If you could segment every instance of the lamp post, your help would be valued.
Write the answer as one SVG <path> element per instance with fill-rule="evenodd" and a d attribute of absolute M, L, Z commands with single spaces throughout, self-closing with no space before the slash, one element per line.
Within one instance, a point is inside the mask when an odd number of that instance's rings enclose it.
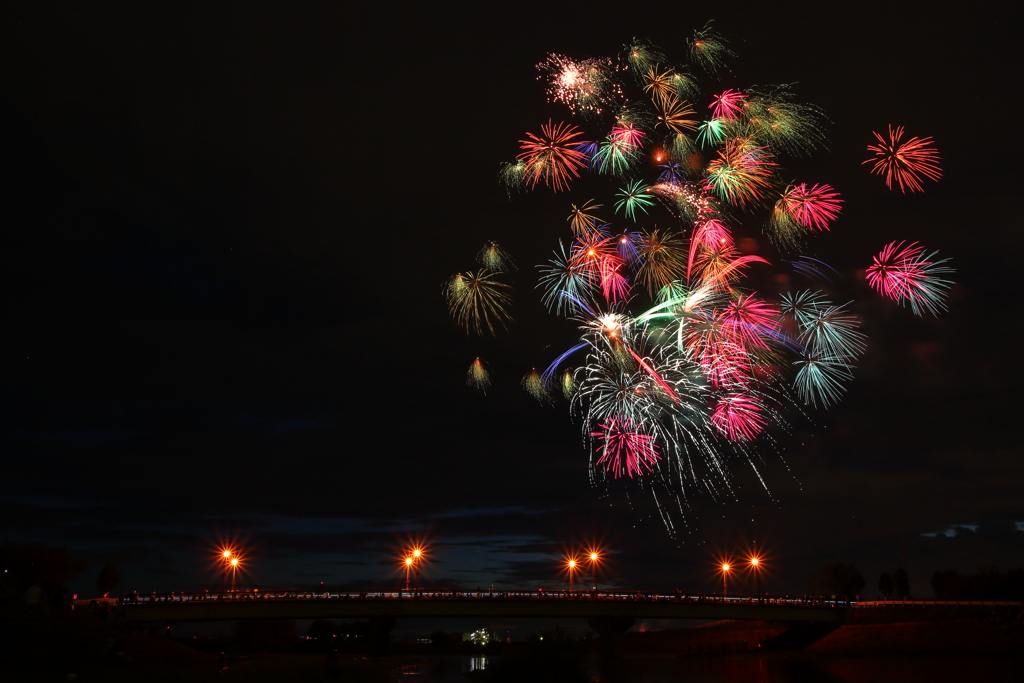
<path fill-rule="evenodd" d="M 727 580 L 728 574 L 731 568 L 729 563 L 726 562 L 721 565 L 722 576 L 723 578 L 723 597 L 727 596 Z"/>
<path fill-rule="evenodd" d="M 233 557 L 230 559 L 231 577 L 231 592 L 234 593 L 236 589 L 236 578 L 239 561 L 238 557 Z"/>
<path fill-rule="evenodd" d="M 226 548 L 221 554 L 221 558 L 224 567 L 222 577 L 221 596 L 225 592 L 228 574 L 231 567 L 232 551 Z"/>
<path fill-rule="evenodd" d="M 573 580 L 575 571 L 578 569 L 578 563 L 577 559 L 573 558 L 567 558 L 566 563 L 566 568 L 568 572 L 569 578 L 569 592 L 571 593 L 573 589 Z"/>
<path fill-rule="evenodd" d="M 592 570 L 594 587 L 596 593 L 598 586 L 597 572 L 600 559 L 600 555 L 598 551 L 592 551 L 588 554 L 588 558 Z"/>
<path fill-rule="evenodd" d="M 414 559 L 410 556 L 405 558 L 404 557 L 405 583 L 405 590 L 408 591 L 410 590 L 410 575 L 412 567 L 414 563 Z"/>
<path fill-rule="evenodd" d="M 412 552 L 413 566 L 415 572 L 416 584 L 416 590 L 422 590 L 422 586 L 420 584 L 420 565 L 423 555 L 423 550 L 420 548 L 414 548 Z"/>
<path fill-rule="evenodd" d="M 761 581 L 760 577 L 761 571 L 761 560 L 756 556 L 752 556 L 749 560 L 749 564 L 751 571 L 753 571 L 755 575 L 757 588 L 757 593 L 759 601 L 761 600 L 762 591 L 761 590 Z"/>

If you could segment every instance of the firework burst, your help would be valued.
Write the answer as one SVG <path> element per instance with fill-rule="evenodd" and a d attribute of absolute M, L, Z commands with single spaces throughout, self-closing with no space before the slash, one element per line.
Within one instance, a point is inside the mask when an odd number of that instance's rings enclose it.
<path fill-rule="evenodd" d="M 750 238 L 760 225 L 774 242 L 794 250 L 832 230 L 845 202 L 829 183 L 778 183 L 779 164 L 825 146 L 823 111 L 797 101 L 790 86 L 732 88 L 702 96 L 693 77 L 648 42 L 634 40 L 616 61 L 550 55 L 539 67 L 551 100 L 584 117 L 588 135 L 571 123 L 549 123 L 523 141 L 516 162 L 501 168 L 502 181 L 511 189 L 535 189 L 541 182 L 555 191 L 567 191 L 577 177 L 589 187 L 610 188 L 608 175 L 621 177 L 616 195 L 574 204 L 552 258 L 539 268 L 540 299 L 551 313 L 568 318 L 578 331 L 578 342 L 548 357 L 545 371 L 531 370 L 522 381 L 523 388 L 544 405 L 564 395 L 590 447 L 593 481 L 640 478 L 651 491 L 667 491 L 683 508 L 691 484 L 715 496 L 730 493 L 731 467 L 745 462 L 760 476 L 758 450 L 787 428 L 800 403 L 824 409 L 841 399 L 867 346 L 860 318 L 821 290 L 789 288 L 804 278 L 834 291 L 843 288 L 843 277 L 818 260 L 803 255 L 789 256 L 780 274 Z M 866 274 L 872 287 L 921 313 L 944 309 L 950 268 L 916 244 L 892 243 L 878 255 Z M 480 255 L 483 271 L 456 276 L 448 284 L 449 306 L 461 326 L 478 332 L 509 320 L 506 286 L 494 278 L 513 269 L 506 255 L 489 245 Z M 919 189 L 919 178 L 938 179 L 938 157 L 925 139 L 903 142 L 901 127 L 880 140 L 875 170 L 904 188 Z M 691 63 L 714 76 L 733 54 L 709 23 L 690 41 Z M 709 102 L 710 119 L 698 125 L 691 102 Z M 615 209 L 608 222 L 599 217 L 603 205 Z"/>
<path fill-rule="evenodd" d="M 710 21 L 702 29 L 695 32 L 690 41 L 690 50 L 692 58 L 714 75 L 720 69 L 725 67 L 725 59 L 735 57 L 735 53 L 727 47 L 726 41 L 715 32 Z"/>
<path fill-rule="evenodd" d="M 933 146 L 932 138 L 920 138 L 914 137 L 902 142 L 904 129 L 901 125 L 894 129 L 890 124 L 887 137 L 872 131 L 880 144 L 867 146 L 868 151 L 874 152 L 875 156 L 863 162 L 865 164 L 873 163 L 872 173 L 885 176 L 887 186 L 890 190 L 894 179 L 902 192 L 913 191 L 924 191 L 920 181 L 923 177 L 937 182 L 942 176 L 938 151 Z"/>
<path fill-rule="evenodd" d="M 717 159 L 713 160 L 708 167 L 708 179 L 716 194 L 722 199 L 734 205 L 743 206 L 763 199 L 767 190 L 771 187 L 771 180 L 776 163 L 772 161 L 773 156 L 768 148 L 755 146 L 750 139 L 734 138 L 727 140 Z"/>
<path fill-rule="evenodd" d="M 477 259 L 480 264 L 492 271 L 499 272 L 515 272 L 516 267 L 510 255 L 495 242 L 489 241 L 481 250 L 477 255 Z"/>
<path fill-rule="evenodd" d="M 619 199 L 616 204 L 616 211 L 622 210 L 631 220 L 636 220 L 636 210 L 642 211 L 646 214 L 650 207 L 654 206 L 653 195 L 649 194 L 647 184 L 639 180 L 630 183 L 619 191 L 617 195 Z"/>
<path fill-rule="evenodd" d="M 523 176 L 525 184 L 532 190 L 541 179 L 555 191 L 568 190 L 571 179 L 579 176 L 579 170 L 586 166 L 587 155 L 576 148 L 585 141 L 574 139 L 583 134 L 574 125 L 563 123 L 554 124 L 550 121 L 541 126 L 541 135 L 527 133 L 529 140 L 520 140 L 520 146 L 523 151 L 517 158 L 524 163 Z"/>
<path fill-rule="evenodd" d="M 566 104 L 572 113 L 585 113 L 598 115 L 616 103 L 621 97 L 621 88 L 614 80 L 615 65 L 611 59 L 591 59 L 576 61 L 562 55 L 550 54 L 546 60 L 537 65 L 537 68 L 548 75 L 548 100 Z"/>
<path fill-rule="evenodd" d="M 659 459 L 657 447 L 652 436 L 644 434 L 636 430 L 629 419 L 621 416 L 615 416 L 600 425 L 600 431 L 590 434 L 602 444 L 597 448 L 600 455 L 596 464 L 605 468 L 615 479 L 625 474 L 631 477 L 649 471 Z"/>
<path fill-rule="evenodd" d="M 924 247 L 916 243 L 891 242 L 874 258 L 873 264 L 865 271 L 869 284 L 879 292 L 905 305 L 909 304 L 915 315 L 921 316 L 926 312 L 936 316 L 946 309 L 945 300 L 952 282 L 939 276 L 954 273 L 953 269 L 944 265 L 949 259 L 934 260 L 937 252 L 925 253 Z"/>
<path fill-rule="evenodd" d="M 449 280 L 446 290 L 446 295 L 450 312 L 460 326 L 464 327 L 467 332 L 473 331 L 480 336 L 485 326 L 491 334 L 496 334 L 496 325 L 505 328 L 512 318 L 507 309 L 512 304 L 508 292 L 510 286 L 495 279 L 500 274 L 484 269 L 476 272 L 458 273 Z"/>
<path fill-rule="evenodd" d="M 466 382 L 468 386 L 477 390 L 484 394 L 491 384 L 490 374 L 482 360 L 478 357 L 470 366 L 467 372 Z"/>

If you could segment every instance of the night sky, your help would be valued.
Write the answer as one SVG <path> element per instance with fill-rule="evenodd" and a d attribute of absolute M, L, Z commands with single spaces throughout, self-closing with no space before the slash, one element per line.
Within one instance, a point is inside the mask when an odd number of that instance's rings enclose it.
<path fill-rule="evenodd" d="M 715 557 L 757 546 L 767 557 L 769 592 L 803 594 L 811 571 L 830 560 L 858 563 L 873 598 L 878 575 L 907 561 L 913 594 L 927 599 L 933 570 L 1024 566 L 1024 449 L 1020 446 L 1021 327 L 1021 99 L 1008 16 L 977 1 L 953 10 L 882 3 L 841 10 L 824 3 L 701 4 L 578 4 L 572 9 L 519 3 L 483 4 L 469 12 L 433 2 L 416 9 L 372 3 L 184 4 L 18 2 L 2 23 L 4 244 L 0 252 L 0 310 L 5 321 L 0 364 L 0 539 L 65 547 L 91 565 L 72 585 L 86 594 L 103 564 L 117 566 L 125 589 L 169 591 L 213 587 L 218 581 L 209 555 L 218 542 L 234 540 L 247 550 L 246 587 L 398 587 L 398 550 L 413 538 L 430 544 L 427 586 L 521 588 L 557 585 L 559 553 L 593 541 L 609 551 L 604 583 L 631 589 L 716 590 Z M 514 157 L 524 132 L 567 113 L 547 101 L 533 66 L 552 51 L 576 57 L 615 56 L 632 36 L 647 38 L 682 63 L 686 37 L 711 18 L 740 57 L 704 90 L 785 83 L 828 114 L 830 148 L 786 167 L 840 189 L 847 203 L 831 232 L 814 239 L 811 253 L 840 271 L 871 341 L 846 398 L 831 410 L 791 416 L 792 429 L 763 450 L 767 494 L 747 468 L 736 465 L 733 496 L 695 495 L 675 535 L 667 531 L 647 494 L 591 487 L 580 431 L 564 404 L 543 409 L 518 387 L 528 368 L 545 365 L 572 342 L 572 326 L 542 310 L 533 265 L 546 261 L 565 229 L 568 202 L 587 198 L 541 191 L 509 199 L 496 177 L 499 164 Z M 441 287 L 492 238 L 518 261 L 513 330 L 495 339 L 468 338 L 448 316 Z M 922 319 L 872 294 L 858 274 L 883 245 L 896 239 L 919 240 L 957 268 L 948 315 Z M 892 192 L 862 164 L 875 131 L 891 123 L 936 140 L 945 176 L 921 195 Z M 464 386 L 466 367 L 479 354 L 495 368 L 495 387 L 483 398 Z M 756 220 L 739 230 L 759 237 Z"/>

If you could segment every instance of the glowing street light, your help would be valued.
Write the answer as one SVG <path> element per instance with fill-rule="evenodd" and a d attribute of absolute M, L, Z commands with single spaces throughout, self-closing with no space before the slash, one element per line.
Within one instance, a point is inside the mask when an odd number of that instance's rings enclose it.
<path fill-rule="evenodd" d="M 409 579 L 411 571 L 415 573 L 415 590 L 421 590 L 420 581 L 420 567 L 425 557 L 425 549 L 419 546 L 414 546 L 406 550 L 405 556 L 402 560 L 406 574 L 406 590 L 409 590 Z"/>
<path fill-rule="evenodd" d="M 574 573 L 579 570 L 579 560 L 575 557 L 570 557 L 565 559 L 565 567 L 569 577 L 569 591 L 572 592 L 573 586 Z"/>
<path fill-rule="evenodd" d="M 587 560 L 589 561 L 593 576 L 594 590 L 596 591 L 598 587 L 598 582 L 597 573 L 601 558 L 600 551 L 591 549 L 587 556 Z"/>
<path fill-rule="evenodd" d="M 727 595 L 727 582 L 728 574 L 731 569 L 731 565 L 727 562 L 723 562 L 720 567 L 722 573 L 723 581 L 723 597 Z"/>
<path fill-rule="evenodd" d="M 403 565 L 404 563 L 405 577 L 405 590 L 408 591 L 410 590 L 410 575 L 412 567 L 415 561 L 413 557 L 409 556 L 404 558 Z"/>
<path fill-rule="evenodd" d="M 231 586 L 231 592 L 234 593 L 236 588 L 236 580 L 237 572 L 239 564 L 239 559 L 236 557 L 232 557 L 229 562 L 231 570 L 232 575 Z"/>
<path fill-rule="evenodd" d="M 757 585 L 757 593 L 760 600 L 762 594 L 761 587 L 761 576 L 762 562 L 756 555 L 749 557 L 748 561 L 750 570 L 755 574 Z"/>

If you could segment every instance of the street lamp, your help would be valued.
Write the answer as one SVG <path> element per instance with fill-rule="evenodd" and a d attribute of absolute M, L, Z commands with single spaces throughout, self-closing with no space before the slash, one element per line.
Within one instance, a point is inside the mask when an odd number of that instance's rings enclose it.
<path fill-rule="evenodd" d="M 236 557 L 232 557 L 230 560 L 230 566 L 232 574 L 231 587 L 231 592 L 234 593 L 236 588 L 236 577 L 239 564 L 239 559 Z"/>
<path fill-rule="evenodd" d="M 565 562 L 565 566 L 569 576 L 569 591 L 572 592 L 573 588 L 574 573 L 579 569 L 579 562 L 577 558 L 573 557 L 568 557 Z"/>
<path fill-rule="evenodd" d="M 593 577 L 594 589 L 596 592 L 598 585 L 597 572 L 601 557 L 599 551 L 595 550 L 591 550 L 587 557 L 591 567 Z"/>
<path fill-rule="evenodd" d="M 410 573 L 415 560 L 410 556 L 405 558 L 404 557 L 405 581 L 405 590 L 408 591 L 410 590 Z"/>
<path fill-rule="evenodd" d="M 757 594 L 760 601 L 762 593 L 761 588 L 761 560 L 756 555 L 749 558 L 749 565 L 750 569 L 755 575 L 757 587 Z"/>
<path fill-rule="evenodd" d="M 727 580 L 728 574 L 731 569 L 731 565 L 727 562 L 723 562 L 720 567 L 722 572 L 723 582 L 723 597 L 727 595 Z"/>
<path fill-rule="evenodd" d="M 419 546 L 414 546 L 406 549 L 402 562 L 406 575 L 406 590 L 409 590 L 409 585 L 410 573 L 415 572 L 415 585 L 412 590 L 421 590 L 420 581 L 420 567 L 425 557 L 425 549 Z"/>
<path fill-rule="evenodd" d="M 222 578 L 221 595 L 225 592 L 228 574 L 231 568 L 233 552 L 231 549 L 224 549 L 220 554 L 220 559 L 223 564 L 223 573 Z"/>

